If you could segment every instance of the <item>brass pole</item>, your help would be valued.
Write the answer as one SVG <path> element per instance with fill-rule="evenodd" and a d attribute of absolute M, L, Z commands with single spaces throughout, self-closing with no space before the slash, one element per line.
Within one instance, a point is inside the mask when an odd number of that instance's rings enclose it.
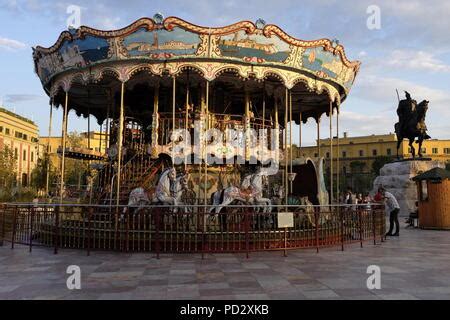
<path fill-rule="evenodd" d="M 122 154 L 123 135 L 124 125 L 124 100 L 125 82 L 121 82 L 121 93 L 120 108 L 119 121 L 118 144 L 118 156 L 117 154 L 118 160 L 117 177 L 116 196 L 116 205 L 119 206 L 120 202 L 120 190 L 121 176 Z"/>
<path fill-rule="evenodd" d="M 158 113 L 159 103 L 159 85 L 158 83 L 155 87 L 154 92 L 154 102 L 153 100 L 154 107 L 152 123 L 152 137 L 151 141 L 152 147 L 151 153 L 152 152 L 151 156 L 152 158 L 156 155 L 152 153 L 154 153 L 157 147 L 159 138 L 159 117 Z"/>
<path fill-rule="evenodd" d="M 110 134 L 110 104 L 108 104 L 107 107 L 107 116 L 106 120 L 105 137 L 105 146 L 104 151 L 106 154 L 106 148 L 110 149 L 109 148 Z"/>
<path fill-rule="evenodd" d="M 172 133 L 175 133 L 176 127 L 176 120 L 175 116 L 176 112 L 176 78 L 177 77 L 173 76 L 173 82 L 172 101 Z M 175 167 L 174 150 L 173 146 L 172 148 L 172 163 L 173 167 Z"/>
<path fill-rule="evenodd" d="M 266 106 L 266 99 L 265 88 L 265 84 L 264 82 L 263 91 L 263 109 L 262 128 L 262 136 L 263 138 L 261 142 L 260 140 L 261 148 L 261 153 L 260 157 L 261 161 L 261 164 L 263 164 L 265 159 L 264 157 L 264 153 L 266 142 L 267 132 L 265 131 L 266 127 L 265 126 Z"/>
<path fill-rule="evenodd" d="M 333 177 L 334 179 L 333 172 L 333 142 L 332 123 L 332 118 L 333 112 L 332 101 L 330 101 L 330 106 L 329 121 L 330 129 L 329 127 L 330 133 L 330 204 L 333 204 L 333 196 L 334 192 L 333 187 Z"/>
<path fill-rule="evenodd" d="M 336 198 L 339 202 L 340 192 L 340 171 L 341 173 L 340 166 L 340 149 L 339 130 L 339 120 L 340 106 L 338 103 L 337 107 L 336 118 L 336 125 L 337 145 L 337 185 Z"/>
<path fill-rule="evenodd" d="M 287 87 L 285 90 L 285 110 L 284 114 L 285 118 L 284 135 L 284 148 L 285 162 L 284 160 L 285 172 L 284 180 L 285 188 L 285 204 L 288 205 L 289 184 L 288 181 L 288 160 L 289 156 L 287 147 L 288 141 L 287 137 L 288 127 L 288 114 L 289 98 L 288 94 L 289 94 Z"/>
<path fill-rule="evenodd" d="M 246 88 L 245 93 L 245 161 L 249 161 L 250 159 L 250 108 L 250 99 L 248 90 Z"/>
<path fill-rule="evenodd" d="M 66 91 L 65 94 L 65 101 L 63 117 L 62 132 L 62 150 L 61 169 L 60 190 L 60 202 L 62 205 L 63 199 L 64 182 L 65 160 L 66 137 L 67 133 L 67 126 L 68 104 L 68 91 Z"/>
<path fill-rule="evenodd" d="M 46 194 L 48 197 L 49 193 L 49 188 L 50 168 L 50 143 L 52 127 L 52 123 L 53 103 L 53 99 L 52 97 L 50 104 L 49 127 L 48 130 L 47 153 L 47 163 L 46 182 Z"/>
<path fill-rule="evenodd" d="M 293 119 L 292 110 L 292 93 L 293 92 L 289 91 L 289 123 L 290 127 L 289 132 L 290 158 L 290 172 L 292 175 L 293 171 L 293 158 L 292 139 L 292 123 Z M 290 192 L 292 195 L 293 191 L 293 181 L 290 180 Z"/>
<path fill-rule="evenodd" d="M 207 205 L 207 188 L 208 174 L 207 143 L 207 136 L 206 131 L 208 130 L 209 118 L 209 81 L 207 81 L 206 84 L 206 101 L 205 105 L 206 117 L 205 132 L 204 137 L 205 135 L 204 155 L 205 166 L 204 185 L 204 204 Z"/>
<path fill-rule="evenodd" d="M 188 147 L 191 145 L 188 146 L 187 139 L 189 127 L 189 106 L 190 92 L 189 71 L 188 69 L 187 75 L 187 79 L 186 96 L 186 102 L 185 113 L 186 111 L 185 118 L 185 133 L 184 138 L 185 148 L 184 152 L 186 152 Z M 185 160 L 185 172 L 187 169 L 188 155 L 186 155 Z"/>
<path fill-rule="evenodd" d="M 299 157 L 303 156 L 301 155 L 302 143 L 302 114 L 300 111 L 299 118 Z"/>
<path fill-rule="evenodd" d="M 320 159 L 321 154 L 319 153 L 321 153 L 320 140 L 320 122 L 321 118 L 320 117 L 316 120 L 317 124 L 317 150 L 318 158 Z"/>

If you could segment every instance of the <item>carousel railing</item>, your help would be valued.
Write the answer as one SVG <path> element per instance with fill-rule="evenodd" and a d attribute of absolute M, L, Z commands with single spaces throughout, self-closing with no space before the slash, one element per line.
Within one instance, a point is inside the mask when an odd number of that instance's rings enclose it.
<path fill-rule="evenodd" d="M 337 247 L 343 250 L 348 245 L 358 242 L 362 248 L 364 242 L 370 241 L 374 244 L 384 241 L 385 227 L 384 207 L 376 206 L 326 206 L 316 207 L 311 211 L 311 207 L 293 206 L 283 206 L 276 208 L 284 212 L 292 212 L 293 224 L 290 228 L 278 228 L 277 212 L 265 213 L 256 211 L 254 207 L 246 206 L 228 206 L 227 213 L 209 214 L 211 206 L 195 205 L 187 207 L 179 206 L 176 213 L 174 207 L 162 206 L 150 206 L 129 208 L 124 206 L 115 207 L 103 206 L 45 204 L 3 204 L 0 208 L 0 244 L 10 243 L 12 248 L 18 244 L 29 246 L 30 252 L 34 246 L 52 247 L 55 253 L 60 249 L 70 248 L 86 250 L 87 254 L 94 250 L 110 250 L 128 252 L 152 252 L 158 256 L 163 253 L 196 253 L 200 254 L 228 252 L 240 252 L 248 254 L 257 251 L 280 250 L 286 254 L 288 250 L 306 248 L 318 250 L 324 247 Z"/>

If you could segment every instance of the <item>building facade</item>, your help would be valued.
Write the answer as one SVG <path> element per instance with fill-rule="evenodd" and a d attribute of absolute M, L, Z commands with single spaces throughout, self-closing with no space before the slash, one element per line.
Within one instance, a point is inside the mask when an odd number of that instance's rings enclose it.
<path fill-rule="evenodd" d="M 89 152 L 97 154 L 105 154 L 107 147 L 107 134 L 98 132 L 90 131 L 92 132 L 83 132 L 79 134 L 79 146 L 83 152 Z M 59 161 L 60 157 L 58 153 L 60 153 L 62 149 L 62 138 L 53 136 L 51 137 L 40 137 L 40 142 L 45 151 L 48 145 L 49 149 L 49 153 L 52 160 L 53 165 L 59 167 Z M 70 142 L 66 139 L 66 144 L 67 148 L 70 148 Z"/>
<path fill-rule="evenodd" d="M 373 172 L 372 166 L 374 162 L 381 157 L 385 157 L 395 159 L 397 155 L 397 140 L 396 135 L 392 133 L 381 135 L 358 136 L 352 137 L 345 133 L 343 137 L 339 138 L 339 155 L 337 146 L 338 142 L 336 137 L 333 138 L 333 175 L 335 183 L 339 172 L 340 180 L 340 191 L 349 186 L 358 191 L 365 192 L 371 189 L 373 180 L 377 174 Z M 326 139 L 320 139 L 319 146 L 311 146 L 299 148 L 296 146 L 293 147 L 293 158 L 308 157 L 313 158 L 319 156 L 324 157 L 325 161 L 325 166 L 324 170 L 325 174 L 329 176 L 331 172 L 330 167 L 330 138 Z M 433 139 L 424 141 L 422 148 L 423 157 L 429 158 L 446 163 L 450 161 L 450 140 L 440 140 Z M 404 159 L 411 158 L 408 140 L 405 140 L 400 144 L 399 153 L 400 158 Z M 417 155 L 417 144 L 414 145 Z"/>
<path fill-rule="evenodd" d="M 16 170 L 17 182 L 23 186 L 28 186 L 31 182 L 31 173 L 36 166 L 42 150 L 39 145 L 39 133 L 38 126 L 31 120 L 21 116 L 4 108 L 0 107 L 0 149 L 9 148 L 14 154 L 16 161 Z"/>

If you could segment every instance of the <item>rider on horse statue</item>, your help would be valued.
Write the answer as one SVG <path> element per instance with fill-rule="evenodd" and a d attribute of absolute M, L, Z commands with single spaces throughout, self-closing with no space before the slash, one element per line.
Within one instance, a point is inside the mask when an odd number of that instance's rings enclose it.
<path fill-rule="evenodd" d="M 400 121 L 395 126 L 395 131 L 397 135 L 398 142 L 397 147 L 397 157 L 398 155 L 398 150 L 403 139 L 406 138 L 409 140 L 409 144 L 413 158 L 415 157 L 415 150 L 412 144 L 417 137 L 419 139 L 415 142 L 419 144 L 419 151 L 418 153 L 420 157 L 422 156 L 421 147 L 423 140 L 432 138 L 426 133 L 427 127 L 425 123 L 425 118 L 428 107 L 429 101 L 425 100 L 418 104 L 416 100 L 412 99 L 410 94 L 406 91 L 405 92 L 406 99 L 399 101 L 397 112 Z"/>

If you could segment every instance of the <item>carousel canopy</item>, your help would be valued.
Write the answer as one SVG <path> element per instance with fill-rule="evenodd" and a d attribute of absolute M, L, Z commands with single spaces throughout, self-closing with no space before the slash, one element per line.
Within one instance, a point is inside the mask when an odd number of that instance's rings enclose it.
<path fill-rule="evenodd" d="M 262 103 L 262 94 L 274 102 L 279 98 L 281 102 L 285 96 L 284 92 L 286 88 L 292 93 L 293 114 L 302 113 L 304 122 L 309 117 L 319 118 L 322 113 L 329 113 L 330 101 L 336 106 L 344 100 L 349 92 L 360 66 L 360 62 L 347 60 L 343 47 L 336 42 L 325 39 L 309 41 L 294 38 L 275 25 L 259 20 L 255 23 L 243 21 L 224 27 L 201 27 L 175 17 L 162 18 L 159 14 L 152 19 L 143 18 L 122 29 L 113 31 L 102 31 L 83 26 L 79 28 L 62 32 L 57 42 L 49 48 L 36 47 L 33 54 L 35 69 L 47 93 L 57 106 L 64 102 L 64 92 L 70 92 L 69 108 L 84 116 L 91 114 L 97 117 L 100 124 L 107 116 L 107 109 L 110 115 L 115 113 L 121 83 L 125 81 L 127 88 L 125 98 L 129 114 L 143 109 L 149 112 L 156 86 L 160 87 L 160 101 L 169 101 L 173 76 L 181 87 L 177 92 L 182 102 L 183 86 L 202 86 L 201 81 L 209 81 L 218 93 L 213 103 L 223 104 L 222 113 L 228 103 L 232 107 L 243 101 L 244 91 L 250 94 L 255 106 Z M 221 95 L 225 100 L 220 102 Z"/>

